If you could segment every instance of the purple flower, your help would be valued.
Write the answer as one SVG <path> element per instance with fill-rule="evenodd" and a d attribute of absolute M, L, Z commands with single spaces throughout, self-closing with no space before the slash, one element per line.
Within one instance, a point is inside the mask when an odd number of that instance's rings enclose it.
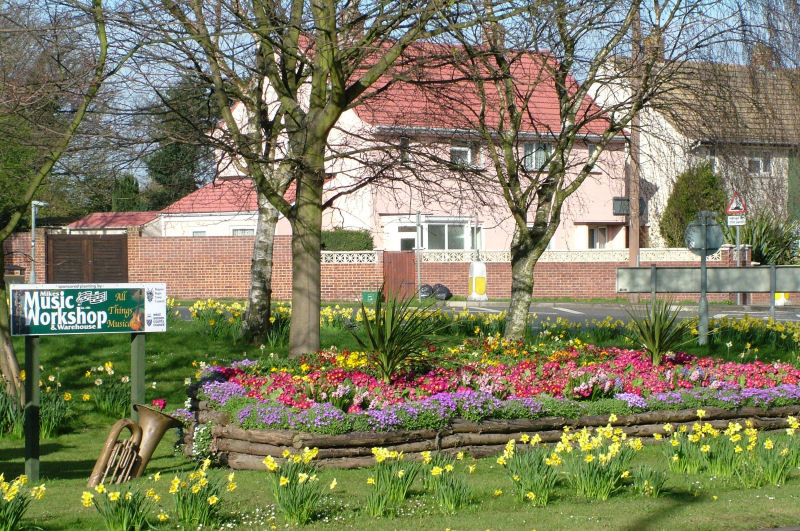
<path fill-rule="evenodd" d="M 207 381 L 202 386 L 202 391 L 210 401 L 216 402 L 223 406 L 232 398 L 239 397 L 243 397 L 247 395 L 247 390 L 237 383 L 231 382 Z"/>
<path fill-rule="evenodd" d="M 622 392 L 624 393 L 617 393 L 614 397 L 615 399 L 625 401 L 630 408 L 634 408 L 647 409 L 648 407 L 647 401 L 642 397 L 634 393 Z"/>

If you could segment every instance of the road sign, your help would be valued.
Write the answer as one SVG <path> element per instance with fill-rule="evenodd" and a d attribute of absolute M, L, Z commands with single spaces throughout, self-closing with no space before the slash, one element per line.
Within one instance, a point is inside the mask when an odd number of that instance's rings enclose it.
<path fill-rule="evenodd" d="M 746 215 L 727 215 L 727 226 L 744 226 L 746 223 Z"/>
<path fill-rule="evenodd" d="M 726 214 L 731 215 L 742 215 L 747 214 L 747 208 L 743 199 L 738 192 L 734 192 L 733 196 L 726 210 Z"/>

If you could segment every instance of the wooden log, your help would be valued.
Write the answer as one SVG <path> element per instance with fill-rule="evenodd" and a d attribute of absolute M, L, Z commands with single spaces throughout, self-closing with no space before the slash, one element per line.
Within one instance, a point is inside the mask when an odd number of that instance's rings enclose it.
<path fill-rule="evenodd" d="M 452 423 L 452 433 L 508 433 L 532 431 L 539 431 L 543 429 L 561 429 L 565 426 L 576 426 L 576 420 L 559 417 L 546 417 L 537 419 L 486 419 L 480 422 L 468 421 L 461 419 L 455 419 Z"/>
<path fill-rule="evenodd" d="M 218 452 L 234 452 L 252 455 L 259 456 L 263 459 L 265 456 L 270 455 L 274 457 L 280 457 L 285 450 L 291 450 L 290 447 L 246 441 L 244 440 L 217 437 L 215 441 Z"/>
<path fill-rule="evenodd" d="M 197 415 L 198 423 L 207 423 L 212 422 L 219 425 L 224 425 L 230 423 L 230 419 L 228 413 L 211 410 L 200 410 Z"/>
<path fill-rule="evenodd" d="M 323 468 L 350 469 L 370 467 L 374 465 L 374 459 L 371 457 L 345 457 L 341 458 L 335 458 L 321 459 L 318 464 Z"/>
<path fill-rule="evenodd" d="M 246 430 L 232 424 L 225 424 L 212 427 L 212 435 L 220 437 L 273 445 L 278 446 L 284 446 L 288 447 L 293 445 L 294 438 L 297 432 L 290 430 Z"/>
<path fill-rule="evenodd" d="M 225 452 L 218 455 L 220 462 L 235 470 L 262 470 L 266 471 L 266 467 L 263 463 L 263 457 L 235 452 Z"/>
<path fill-rule="evenodd" d="M 348 447 L 374 447 L 419 441 L 429 439 L 434 439 L 450 432 L 452 430 L 447 429 L 438 431 L 434 430 L 397 431 L 389 432 L 355 432 L 339 435 L 333 435 L 315 434 L 303 432 L 296 434 L 293 441 L 293 446 L 297 449 L 307 447 L 311 448 Z"/>
<path fill-rule="evenodd" d="M 441 448 L 454 448 L 474 446 L 504 446 L 509 440 L 514 439 L 519 441 L 523 433 L 506 434 L 502 433 L 458 433 L 442 438 Z M 545 431 L 532 432 L 539 435 L 543 442 L 553 442 L 559 440 L 563 432 L 562 430 L 549 430 Z"/>

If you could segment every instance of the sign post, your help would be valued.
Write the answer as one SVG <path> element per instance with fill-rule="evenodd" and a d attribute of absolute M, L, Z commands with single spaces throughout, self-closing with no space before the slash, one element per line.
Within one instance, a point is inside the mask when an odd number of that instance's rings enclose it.
<path fill-rule="evenodd" d="M 708 211 L 699 211 L 695 220 L 687 226 L 684 237 L 684 243 L 691 252 L 701 257 L 701 287 L 698 311 L 698 344 L 703 345 L 707 344 L 709 318 L 708 318 L 707 285 L 707 276 L 706 257 L 718 251 L 721 246 L 723 239 L 722 230 L 714 219 L 717 213 Z"/>
<path fill-rule="evenodd" d="M 39 336 L 27 336 L 25 340 L 25 402 L 23 411 L 25 443 L 25 473 L 31 481 L 38 481 L 39 475 L 39 450 L 40 428 L 40 391 L 39 387 L 40 373 Z"/>
<path fill-rule="evenodd" d="M 727 226 L 736 226 L 736 243 L 737 267 L 741 267 L 741 255 L 740 232 L 740 227 L 746 224 L 747 207 L 742 197 L 738 192 L 734 192 L 733 196 L 726 210 L 727 218 Z M 737 304 L 740 305 L 743 303 L 743 295 L 740 291 L 737 295 Z"/>
<path fill-rule="evenodd" d="M 25 381 L 26 401 L 24 406 L 25 436 L 25 471 L 31 481 L 39 481 L 40 392 L 38 386 L 40 375 L 39 337 L 45 335 L 116 333 L 131 333 L 131 405 L 143 403 L 145 398 L 145 332 L 166 332 L 166 283 L 144 283 L 140 284 L 11 284 L 10 289 L 10 313 L 11 335 L 25 336 Z M 138 413 L 132 408 L 132 418 L 138 422 Z"/>

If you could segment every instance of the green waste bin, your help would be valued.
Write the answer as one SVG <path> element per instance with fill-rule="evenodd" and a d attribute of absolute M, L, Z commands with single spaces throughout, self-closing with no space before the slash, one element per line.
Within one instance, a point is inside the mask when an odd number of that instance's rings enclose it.
<path fill-rule="evenodd" d="M 362 291 L 362 301 L 365 303 L 375 303 L 377 299 L 377 296 L 378 292 L 376 291 Z"/>

